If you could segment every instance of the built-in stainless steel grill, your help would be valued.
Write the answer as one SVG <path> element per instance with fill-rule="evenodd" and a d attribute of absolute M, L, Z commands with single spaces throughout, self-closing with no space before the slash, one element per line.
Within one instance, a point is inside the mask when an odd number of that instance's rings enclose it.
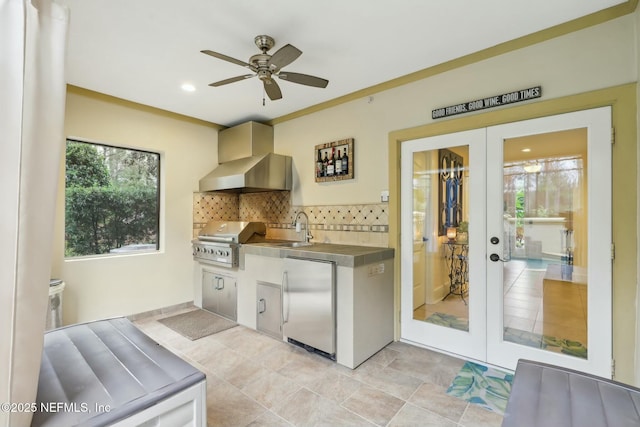
<path fill-rule="evenodd" d="M 264 223 L 260 222 L 226 221 L 210 221 L 199 233 L 198 238 L 192 241 L 193 247 L 193 254 L 194 260 L 202 261 L 224 267 L 231 268 L 238 266 L 239 248 L 241 244 L 246 243 L 264 241 L 266 233 L 266 227 Z"/>

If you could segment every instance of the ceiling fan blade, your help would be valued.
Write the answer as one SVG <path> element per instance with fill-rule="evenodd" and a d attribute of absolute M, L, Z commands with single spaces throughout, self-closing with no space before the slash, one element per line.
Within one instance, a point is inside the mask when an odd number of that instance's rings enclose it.
<path fill-rule="evenodd" d="M 328 80 L 313 76 L 299 73 L 282 71 L 278 75 L 279 78 L 285 80 L 295 83 L 310 86 L 322 88 L 326 88 L 329 82 Z"/>
<path fill-rule="evenodd" d="M 275 80 L 271 79 L 266 79 L 264 80 L 263 80 L 265 92 L 266 92 L 268 96 L 272 101 L 277 100 L 282 98 L 282 94 L 280 89 L 278 85 Z"/>
<path fill-rule="evenodd" d="M 220 53 L 209 50 L 203 50 L 200 52 L 228 62 L 248 68 L 252 70 L 252 71 L 256 71 L 256 68 L 252 65 L 248 63 L 228 56 Z"/>
<path fill-rule="evenodd" d="M 249 74 L 247 75 L 237 76 L 209 84 L 209 86 L 216 87 L 243 80 L 249 78 L 256 76 L 254 75 L 256 74 Z"/>
<path fill-rule="evenodd" d="M 268 62 L 268 65 L 272 71 L 276 71 L 289 64 L 299 57 L 303 52 L 288 43 L 273 54 Z"/>

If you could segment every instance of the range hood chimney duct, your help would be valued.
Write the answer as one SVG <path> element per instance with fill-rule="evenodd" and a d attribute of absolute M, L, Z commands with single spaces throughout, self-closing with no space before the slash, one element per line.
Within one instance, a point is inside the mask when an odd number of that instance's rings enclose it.
<path fill-rule="evenodd" d="M 274 146 L 273 139 L 273 127 L 251 121 L 240 125 L 220 131 L 218 135 L 218 161 L 220 165 L 199 181 L 199 192 L 221 191 L 232 192 L 249 192 L 291 190 L 292 184 L 292 157 L 273 153 Z"/>

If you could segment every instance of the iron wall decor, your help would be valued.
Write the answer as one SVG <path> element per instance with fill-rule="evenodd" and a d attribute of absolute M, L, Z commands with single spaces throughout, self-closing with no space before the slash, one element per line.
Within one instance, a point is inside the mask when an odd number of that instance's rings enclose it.
<path fill-rule="evenodd" d="M 315 182 L 326 182 L 350 179 L 354 178 L 354 139 L 350 138 L 328 143 L 316 145 L 314 150 L 315 172 Z"/>
<path fill-rule="evenodd" d="M 463 196 L 463 172 L 464 170 L 463 157 L 447 149 L 438 149 L 439 167 L 439 184 L 438 188 L 439 206 L 439 227 L 438 232 L 440 237 L 447 234 L 447 228 L 454 227 L 458 227 L 462 220 Z"/>

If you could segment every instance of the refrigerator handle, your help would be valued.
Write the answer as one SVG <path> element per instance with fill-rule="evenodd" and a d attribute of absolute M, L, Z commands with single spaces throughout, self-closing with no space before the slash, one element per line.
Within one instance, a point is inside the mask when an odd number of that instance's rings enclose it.
<path fill-rule="evenodd" d="M 288 286 L 288 275 L 286 269 L 283 273 L 282 279 L 283 301 L 282 307 L 283 311 L 283 324 L 288 323 L 289 311 Z"/>

